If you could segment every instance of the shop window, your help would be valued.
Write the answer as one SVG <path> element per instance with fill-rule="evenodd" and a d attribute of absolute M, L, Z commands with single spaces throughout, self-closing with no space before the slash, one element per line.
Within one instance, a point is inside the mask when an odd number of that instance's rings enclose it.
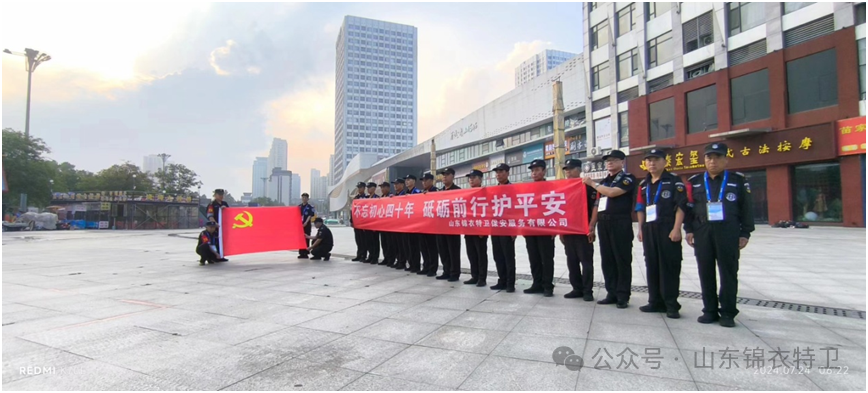
<path fill-rule="evenodd" d="M 649 110 L 650 140 L 654 141 L 672 138 L 675 136 L 675 120 L 674 97 L 649 104 Z"/>
<path fill-rule="evenodd" d="M 731 93 L 732 119 L 733 125 L 770 118 L 768 68 L 763 70 L 742 76 L 731 80 Z"/>
<path fill-rule="evenodd" d="M 836 49 L 831 49 L 791 61 L 786 63 L 787 73 L 787 79 L 788 113 L 796 113 L 831 106 L 838 105 L 836 57 Z"/>
<path fill-rule="evenodd" d="M 716 84 L 710 86 L 689 92 L 686 94 L 687 103 L 687 113 L 688 133 L 696 133 L 716 129 L 718 125 L 717 121 L 718 117 L 717 110 Z"/>
<path fill-rule="evenodd" d="M 843 208 L 841 198 L 841 185 L 840 168 L 838 163 L 824 163 L 798 166 L 794 166 L 793 187 L 793 206 L 794 210 L 793 215 L 796 221 L 817 222 L 843 222 Z"/>

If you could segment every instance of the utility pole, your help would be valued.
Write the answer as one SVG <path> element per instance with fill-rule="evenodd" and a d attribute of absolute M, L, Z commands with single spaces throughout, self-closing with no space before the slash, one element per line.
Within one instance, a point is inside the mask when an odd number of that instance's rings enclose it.
<path fill-rule="evenodd" d="M 564 111 L 563 99 L 562 82 L 558 80 L 554 82 L 553 89 L 553 122 L 554 124 L 553 141 L 555 148 L 555 167 L 556 179 L 565 179 L 563 168 L 565 161 L 565 143 L 563 111 Z"/>
<path fill-rule="evenodd" d="M 38 65 L 51 59 L 49 55 L 42 53 L 37 50 L 26 48 L 24 53 L 10 51 L 8 48 L 3 50 L 4 53 L 25 57 L 25 64 L 28 75 L 26 102 L 25 136 L 29 141 L 30 131 L 29 133 L 30 121 L 30 109 L 31 95 L 32 75 Z"/>
<path fill-rule="evenodd" d="M 436 147 L 434 138 L 432 138 L 430 142 L 430 165 L 429 170 L 430 168 L 431 174 L 435 177 L 435 181 L 442 181 L 442 176 L 438 175 L 436 165 Z"/>

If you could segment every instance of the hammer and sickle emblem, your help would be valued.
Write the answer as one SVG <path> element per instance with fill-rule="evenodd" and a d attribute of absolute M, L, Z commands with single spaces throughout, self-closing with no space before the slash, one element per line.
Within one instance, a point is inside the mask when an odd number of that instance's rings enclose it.
<path fill-rule="evenodd" d="M 247 228 L 253 226 L 253 217 L 251 213 L 247 211 L 243 211 L 242 213 L 238 214 L 235 218 L 235 222 L 232 227 L 233 229 L 240 228 Z"/>

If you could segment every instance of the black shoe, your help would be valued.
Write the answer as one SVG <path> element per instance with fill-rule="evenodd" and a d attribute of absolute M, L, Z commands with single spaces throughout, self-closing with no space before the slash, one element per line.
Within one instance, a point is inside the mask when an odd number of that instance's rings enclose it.
<path fill-rule="evenodd" d="M 490 289 L 495 290 L 501 290 L 506 289 L 506 285 L 505 284 L 497 283 L 499 284 L 490 287 Z"/>
<path fill-rule="evenodd" d="M 459 278 L 457 277 L 451 277 L 446 281 L 451 282 L 455 282 L 459 281 Z"/>
<path fill-rule="evenodd" d="M 434 277 L 438 276 L 436 274 L 436 272 L 432 273 L 428 273 L 427 276 L 428 277 Z"/>
<path fill-rule="evenodd" d="M 377 259 L 373 259 L 375 260 L 372 260 L 366 263 L 370 264 L 375 265 L 379 264 Z"/>
<path fill-rule="evenodd" d="M 568 298 L 569 299 L 574 298 L 578 298 L 583 296 L 584 295 L 580 292 L 574 290 L 564 295 L 564 298 Z"/>
<path fill-rule="evenodd" d="M 647 304 L 641 307 L 638 309 L 642 312 L 647 313 L 661 313 L 666 312 L 665 308 L 655 306 L 651 304 Z"/>
<path fill-rule="evenodd" d="M 427 275 L 427 273 L 423 271 L 420 271 L 415 274 L 419 275 Z"/>
<path fill-rule="evenodd" d="M 726 327 L 735 327 L 735 325 L 734 318 L 721 316 L 719 322 L 721 326 Z"/>
<path fill-rule="evenodd" d="M 378 263 L 378 265 L 388 265 L 387 259 L 386 261 L 384 258 L 384 260 Z"/>
<path fill-rule="evenodd" d="M 719 315 L 715 314 L 710 314 L 704 313 L 702 316 L 698 317 L 697 322 L 704 324 L 709 324 L 717 321 L 721 319 L 720 318 Z"/>
<path fill-rule="evenodd" d="M 202 266 L 203 266 L 207 263 L 204 261 L 199 261 L 199 265 Z"/>
<path fill-rule="evenodd" d="M 530 294 L 543 293 L 543 289 L 540 287 L 533 287 L 533 286 L 529 288 L 524 290 L 523 292 L 526 294 Z"/>
<path fill-rule="evenodd" d="M 440 276 L 436 276 L 436 279 L 439 280 L 448 280 L 450 277 L 447 275 L 442 275 Z"/>
<path fill-rule="evenodd" d="M 515 291 L 515 287 L 507 287 L 506 290 L 507 293 L 514 293 Z"/>
<path fill-rule="evenodd" d="M 308 259 L 312 260 L 320 260 L 323 258 L 317 257 L 313 257 Z M 307 257 L 304 258 L 307 259 Z"/>
<path fill-rule="evenodd" d="M 609 299 L 608 297 L 601 300 L 597 301 L 597 304 L 603 305 L 616 304 L 617 302 L 617 300 L 610 298 Z"/>
<path fill-rule="evenodd" d="M 619 302 L 621 301 L 617 302 L 617 308 L 620 309 L 626 309 L 628 306 L 628 302 Z"/>
<path fill-rule="evenodd" d="M 323 261 L 329 261 L 330 259 L 330 254 L 327 254 L 323 259 Z"/>
<path fill-rule="evenodd" d="M 216 262 L 228 262 L 229 260 L 225 258 L 219 258 L 221 259 L 217 259 Z"/>
<path fill-rule="evenodd" d="M 398 263 L 400 264 L 396 264 L 393 268 L 397 270 L 405 270 L 407 268 L 406 264 L 402 264 Z"/>
<path fill-rule="evenodd" d="M 301 259 L 308 259 L 308 256 L 306 255 L 300 255 L 296 258 Z"/>
<path fill-rule="evenodd" d="M 679 319 L 680 317 L 680 313 L 677 311 L 667 311 L 666 316 L 671 319 Z"/>
<path fill-rule="evenodd" d="M 594 300 L 593 294 L 587 293 L 583 295 L 583 300 L 589 302 Z"/>
<path fill-rule="evenodd" d="M 362 259 L 362 258 L 357 256 L 357 257 L 352 259 L 350 260 L 356 262 L 358 261 Z"/>
<path fill-rule="evenodd" d="M 478 287 L 483 287 L 487 286 L 487 284 L 485 280 L 481 280 L 475 285 Z"/>
<path fill-rule="evenodd" d="M 418 273 L 421 271 L 417 269 L 413 269 L 407 268 L 409 269 L 405 269 L 405 270 L 410 272 L 411 273 Z"/>
<path fill-rule="evenodd" d="M 549 288 L 545 289 L 544 288 L 543 296 L 546 297 L 553 297 L 553 289 Z"/>
<path fill-rule="evenodd" d="M 479 282 L 478 279 L 474 278 L 469 279 L 471 280 L 464 281 L 464 284 L 469 285 L 475 285 Z"/>
<path fill-rule="evenodd" d="M 199 263 L 201 264 L 203 264 L 207 261 L 204 258 L 200 258 Z"/>

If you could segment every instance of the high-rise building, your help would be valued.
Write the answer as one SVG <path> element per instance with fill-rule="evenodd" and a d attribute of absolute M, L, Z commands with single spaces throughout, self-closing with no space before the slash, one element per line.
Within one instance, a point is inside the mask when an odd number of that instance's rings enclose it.
<path fill-rule="evenodd" d="M 301 181 L 299 173 L 293 173 L 291 180 L 291 190 L 292 194 L 290 199 L 292 204 L 296 205 L 301 203 L 301 196 L 302 192 L 301 187 Z"/>
<path fill-rule="evenodd" d="M 268 193 L 268 198 L 269 198 L 285 206 L 291 206 L 292 201 L 291 196 L 295 193 L 292 189 L 292 183 L 293 173 L 290 171 L 277 168 L 273 169 L 269 180 Z"/>
<path fill-rule="evenodd" d="M 159 155 L 148 155 L 143 157 L 143 162 L 142 171 L 149 174 L 154 174 L 162 169 L 163 169 L 163 158 Z"/>
<path fill-rule="evenodd" d="M 266 185 L 266 193 L 272 200 L 271 196 L 276 194 L 269 189 L 272 187 L 271 175 L 275 169 L 287 170 L 288 162 L 288 144 L 286 140 L 278 138 L 274 138 L 271 145 L 267 163 L 267 173 L 269 177 L 269 180 Z"/>
<path fill-rule="evenodd" d="M 329 158 L 329 172 L 327 175 L 327 186 L 332 186 L 334 183 L 334 154 L 331 154 Z"/>
<path fill-rule="evenodd" d="M 348 162 L 358 153 L 374 153 L 380 160 L 417 145 L 417 29 L 411 26 L 351 16 L 345 16 L 336 44 L 336 90 L 334 167 L 332 171 L 334 179 L 340 179 Z"/>
<path fill-rule="evenodd" d="M 312 199 L 321 199 L 327 197 L 327 185 L 328 177 L 320 175 L 320 171 L 316 169 L 312 169 L 310 181 L 311 181 L 310 190 L 310 195 Z"/>
<path fill-rule="evenodd" d="M 515 86 L 517 87 L 536 77 L 545 73 L 577 55 L 574 53 L 548 49 L 537 54 L 525 61 L 515 68 Z"/>
<path fill-rule="evenodd" d="M 267 178 L 269 177 L 268 158 L 266 157 L 256 157 L 253 164 L 252 181 L 252 196 L 254 199 L 266 196 L 266 190 Z"/>

